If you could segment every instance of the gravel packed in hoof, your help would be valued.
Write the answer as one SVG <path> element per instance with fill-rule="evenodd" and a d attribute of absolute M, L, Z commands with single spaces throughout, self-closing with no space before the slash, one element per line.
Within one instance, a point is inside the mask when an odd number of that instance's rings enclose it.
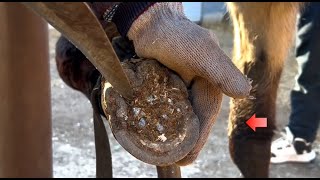
<path fill-rule="evenodd" d="M 103 91 L 102 100 L 103 108 L 108 118 L 109 124 L 115 137 L 121 146 L 136 158 L 147 163 L 155 165 L 169 165 L 183 158 L 194 146 L 198 138 L 199 132 L 199 121 L 194 113 L 190 102 L 188 99 L 188 92 L 182 80 L 175 73 L 159 63 L 155 60 L 141 59 L 131 59 L 122 63 L 124 69 L 133 88 L 134 98 L 130 100 L 124 98 L 114 90 L 110 84 L 104 80 L 102 82 Z"/>

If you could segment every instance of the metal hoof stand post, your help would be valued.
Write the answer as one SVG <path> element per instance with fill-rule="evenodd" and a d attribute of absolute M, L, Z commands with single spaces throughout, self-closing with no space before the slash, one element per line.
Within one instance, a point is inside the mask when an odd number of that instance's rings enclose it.
<path fill-rule="evenodd" d="M 20 3 L 11 3 L 0 2 L 0 20 L 1 24 L 0 29 L 0 106 L 0 177 L 52 177 L 52 147 L 50 89 L 48 36 L 47 23 Z"/>

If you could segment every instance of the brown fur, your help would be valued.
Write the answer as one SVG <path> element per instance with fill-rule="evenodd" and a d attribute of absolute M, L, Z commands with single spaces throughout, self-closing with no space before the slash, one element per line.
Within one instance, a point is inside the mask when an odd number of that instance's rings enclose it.
<path fill-rule="evenodd" d="M 75 47 L 72 43 L 63 36 L 60 36 L 56 44 L 56 55 L 55 59 L 59 75 L 64 82 L 72 88 L 81 92 L 89 98 L 90 98 L 91 92 L 97 80 L 100 73 L 98 71 L 87 58 L 83 55 L 81 51 Z"/>
<path fill-rule="evenodd" d="M 244 177 L 268 177 L 271 141 L 275 127 L 275 110 L 277 90 L 284 62 L 292 45 L 296 27 L 296 21 L 297 15 L 303 3 L 295 2 L 248 2 L 244 3 L 230 2 L 227 6 L 234 25 L 234 45 L 233 58 L 234 62 L 237 66 L 244 74 L 253 79 L 253 88 L 250 94 L 257 99 L 233 99 L 230 104 L 229 129 L 229 146 L 231 157 L 242 173 Z M 254 113 L 258 117 L 267 117 L 268 121 L 267 128 L 262 129 L 258 128 L 256 132 L 249 128 L 245 123 Z"/>

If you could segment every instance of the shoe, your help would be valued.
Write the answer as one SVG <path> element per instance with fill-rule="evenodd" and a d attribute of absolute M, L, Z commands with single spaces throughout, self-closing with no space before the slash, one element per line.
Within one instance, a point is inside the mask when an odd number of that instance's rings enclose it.
<path fill-rule="evenodd" d="M 271 163 L 277 164 L 278 163 L 292 162 L 303 163 L 308 163 L 315 159 L 316 157 L 316 153 L 312 149 L 312 144 L 307 142 L 306 140 L 298 137 L 294 137 L 292 133 L 289 128 L 290 127 L 286 127 L 282 136 L 273 142 L 271 146 Z"/>

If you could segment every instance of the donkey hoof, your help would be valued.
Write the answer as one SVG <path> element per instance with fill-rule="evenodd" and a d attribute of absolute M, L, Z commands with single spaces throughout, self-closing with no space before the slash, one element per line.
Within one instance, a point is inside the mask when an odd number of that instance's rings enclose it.
<path fill-rule="evenodd" d="M 171 71 L 154 60 L 131 59 L 122 64 L 125 71 L 132 85 L 134 93 L 134 98 L 130 100 L 124 98 L 113 89 L 106 81 L 102 81 L 103 90 L 101 99 L 104 112 L 107 116 L 112 132 L 118 143 L 132 155 L 138 159 L 149 164 L 160 166 L 165 166 L 173 164 L 181 159 L 189 153 L 193 148 L 198 139 L 199 133 L 199 120 L 192 110 L 192 106 L 188 99 L 188 92 L 182 80 Z"/>

